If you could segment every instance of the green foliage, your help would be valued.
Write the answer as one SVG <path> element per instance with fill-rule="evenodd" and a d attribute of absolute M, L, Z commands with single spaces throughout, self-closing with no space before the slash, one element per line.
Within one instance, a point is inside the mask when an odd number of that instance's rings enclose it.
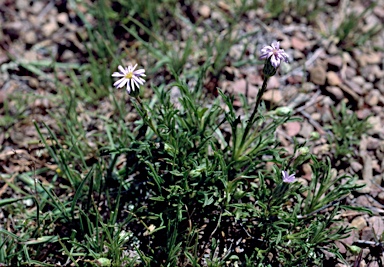
<path fill-rule="evenodd" d="M 285 1 L 271 0 L 267 0 L 265 6 L 266 11 L 270 12 L 272 18 L 279 18 L 281 19 L 289 15 L 297 19 L 305 18 L 309 21 L 315 21 L 318 14 L 322 9 L 321 5 L 321 1 L 294 0 Z"/>
<path fill-rule="evenodd" d="M 209 75 L 218 78 L 228 59 L 230 48 L 254 34 L 241 35 L 234 25 L 248 9 L 257 7 L 257 1 L 233 1 L 234 8 L 226 18 L 229 27 L 221 34 L 214 33 L 219 29 L 194 22 L 213 34 L 204 39 L 194 25 L 188 39 L 168 40 L 162 34 L 181 22 L 187 23 L 174 1 L 166 0 L 148 1 L 116 1 L 98 0 L 90 11 L 100 23 L 95 26 L 89 25 L 81 11 L 77 13 L 86 25 L 88 38 L 86 43 L 88 62 L 82 66 L 66 66 L 73 83 L 70 87 L 56 83 L 63 111 L 49 116 L 55 120 L 54 129 L 45 123 L 35 125 L 44 150 L 50 157 L 49 167 L 19 174 L 15 183 L 10 182 L 10 177 L 1 177 L 17 195 L 0 202 L 11 223 L 5 228 L 0 228 L 0 262 L 11 266 L 30 265 L 53 266 L 57 263 L 78 266 L 222 266 L 228 265 L 251 266 L 322 266 L 326 250 L 342 258 L 331 242 L 344 238 L 352 229 L 342 225 L 338 218 L 341 210 L 352 208 L 343 204 L 343 199 L 360 186 L 355 185 L 355 178 L 335 173 L 329 160 L 322 161 L 309 153 L 304 144 L 294 143 L 294 154 L 289 154 L 276 138 L 277 129 L 287 122 L 295 121 L 290 110 L 268 111 L 261 101 L 268 79 L 264 83 L 255 103 L 250 103 L 242 96 L 240 108 L 234 106 L 234 97 L 219 90 L 219 96 L 212 100 L 203 88 L 204 79 Z M 149 98 L 131 98 L 131 106 L 126 103 L 128 96 L 118 97 L 116 92 L 111 93 L 111 71 L 136 48 L 120 47 L 116 40 L 135 39 L 146 54 L 150 68 L 147 76 L 166 70 L 173 78 L 159 77 L 158 86 L 152 85 L 153 95 Z M 347 156 L 368 128 L 366 122 L 358 121 L 355 114 L 349 114 L 345 105 L 335 115 L 331 130 L 330 142 L 335 143 L 335 157 Z M 283 182 L 281 174 L 283 170 L 301 176 L 299 171 L 304 163 L 310 163 L 312 176 L 308 185 L 303 179 L 290 183 Z M 10 118 L 13 114 L 22 117 L 24 102 L 20 101 L 13 112 L 5 103 Z M 97 112 L 97 107 L 110 103 L 108 114 Z M 250 63 L 239 58 L 232 59 L 231 64 L 238 66 Z M 304 1 L 297 0 L 298 12 L 306 12 Z M 132 121 L 127 119 L 131 107 L 139 116 Z M 177 91 L 179 96 L 173 97 L 170 90 Z M 194 61 L 201 56 L 204 60 L 198 64 Z M 39 175 L 46 177 L 44 182 L 37 179 Z M 5 117 L 3 127 L 11 123 Z M 174 50 L 181 42 L 187 45 Z M 96 126 L 85 123 L 94 120 Z"/>
<path fill-rule="evenodd" d="M 344 21 L 343 19 L 341 23 L 334 31 L 334 35 L 336 36 L 338 45 L 339 45 L 347 49 L 350 49 L 357 46 L 361 46 L 365 44 L 365 43 L 383 30 L 383 26 L 379 24 L 373 26 L 367 30 L 363 30 L 361 26 L 362 25 L 362 21 L 368 12 L 372 12 L 373 8 L 376 6 L 377 2 L 372 2 L 368 8 L 367 8 L 359 14 L 353 12 L 350 14 L 345 14 Z"/>
<path fill-rule="evenodd" d="M 353 155 L 356 148 L 360 143 L 361 138 L 364 133 L 371 127 L 368 122 L 368 117 L 362 120 L 358 119 L 357 114 L 347 109 L 346 104 L 342 102 L 339 110 L 333 107 L 332 109 L 333 113 L 333 118 L 330 125 L 326 128 L 330 130 L 331 134 L 328 135 L 328 141 L 332 146 L 332 151 L 335 157 L 339 159 L 348 159 Z"/>

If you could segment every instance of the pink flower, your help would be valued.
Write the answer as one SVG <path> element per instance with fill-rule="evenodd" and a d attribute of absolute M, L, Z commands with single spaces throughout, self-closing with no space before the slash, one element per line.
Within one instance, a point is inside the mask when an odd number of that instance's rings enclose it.
<path fill-rule="evenodd" d="M 295 174 L 288 175 L 290 174 L 286 171 L 282 171 L 283 182 L 288 183 L 293 183 L 295 179 Z"/>
<path fill-rule="evenodd" d="M 144 84 L 145 80 L 140 77 L 145 77 L 145 69 L 134 70 L 136 69 L 137 63 L 133 68 L 130 64 L 127 68 L 123 68 L 120 64 L 118 68 L 120 72 L 114 72 L 111 77 L 121 77 L 120 79 L 116 81 L 113 85 L 117 88 L 121 88 L 125 86 L 126 84 L 126 90 L 130 95 L 131 91 L 135 91 L 135 87 L 139 88 L 140 86 Z"/>
<path fill-rule="evenodd" d="M 279 42 L 275 41 L 270 45 L 272 46 L 266 46 L 261 49 L 261 54 L 260 59 L 269 59 L 272 65 L 275 69 L 279 67 L 282 60 L 288 63 L 288 56 L 285 52 L 284 50 L 279 48 Z"/>

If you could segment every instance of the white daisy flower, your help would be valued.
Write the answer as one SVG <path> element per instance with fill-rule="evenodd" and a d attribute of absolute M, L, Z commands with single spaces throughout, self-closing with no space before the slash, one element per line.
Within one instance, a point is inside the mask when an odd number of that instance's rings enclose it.
<path fill-rule="evenodd" d="M 116 81 L 113 85 L 117 88 L 121 88 L 125 86 L 126 84 L 126 89 L 128 93 L 129 94 L 135 91 L 136 86 L 139 90 L 140 85 L 143 85 L 145 81 L 142 77 L 145 77 L 145 69 L 141 69 L 135 70 L 137 66 L 137 64 L 132 67 L 130 64 L 127 68 L 123 68 L 120 64 L 118 68 L 120 72 L 114 72 L 111 77 L 119 77 L 120 79 Z"/>

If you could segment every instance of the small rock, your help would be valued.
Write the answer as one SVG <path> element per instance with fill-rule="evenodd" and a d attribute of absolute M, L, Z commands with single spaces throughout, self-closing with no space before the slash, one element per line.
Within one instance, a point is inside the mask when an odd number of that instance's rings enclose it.
<path fill-rule="evenodd" d="M 364 94 L 363 93 L 363 89 L 362 91 L 361 85 L 359 85 L 352 81 L 348 80 L 344 80 L 344 83 L 353 91 L 360 95 Z"/>
<path fill-rule="evenodd" d="M 256 85 L 261 86 L 263 82 L 263 80 L 261 76 L 260 75 L 250 74 L 247 77 L 249 82 L 253 85 Z"/>
<path fill-rule="evenodd" d="M 283 100 L 283 98 L 280 90 L 276 89 L 271 89 L 273 90 L 267 90 L 262 97 L 263 100 L 271 102 L 275 104 L 277 104 Z"/>
<path fill-rule="evenodd" d="M 311 116 L 312 119 L 316 121 L 320 121 L 321 117 L 321 114 L 316 112 L 317 113 L 312 113 Z"/>
<path fill-rule="evenodd" d="M 295 36 L 294 35 L 291 39 L 291 43 L 292 47 L 294 50 L 303 51 L 307 48 L 309 48 L 309 42 Z"/>
<path fill-rule="evenodd" d="M 369 135 L 370 134 L 378 134 L 382 132 L 383 131 L 383 127 L 381 123 L 381 119 L 380 116 L 373 116 L 368 118 L 368 123 L 371 124 L 372 128 L 367 131 Z"/>
<path fill-rule="evenodd" d="M 57 16 L 57 22 L 63 25 L 66 25 L 69 21 L 68 14 L 63 12 L 64 13 L 59 13 Z"/>
<path fill-rule="evenodd" d="M 258 88 L 245 80 L 246 79 L 239 79 L 232 83 L 233 93 L 243 94 L 253 98 L 257 96 L 258 90 Z"/>
<path fill-rule="evenodd" d="M 60 28 L 59 27 L 57 23 L 54 19 L 51 19 L 50 21 L 42 26 L 42 32 L 45 37 L 49 37 L 50 36 L 56 31 Z"/>
<path fill-rule="evenodd" d="M 364 180 L 367 182 L 372 182 L 373 176 L 373 174 L 372 169 L 373 171 L 372 164 L 372 160 L 371 156 L 367 155 L 366 155 L 364 156 L 363 157 L 363 175 L 362 175 Z"/>
<path fill-rule="evenodd" d="M 369 106 L 374 107 L 372 106 L 377 106 L 379 102 L 379 100 L 380 92 L 377 90 L 371 90 L 369 94 L 365 97 L 365 101 Z"/>
<path fill-rule="evenodd" d="M 337 86 L 341 84 L 341 81 L 339 77 L 335 72 L 331 71 L 330 71 L 328 72 L 327 73 L 327 80 L 329 85 L 333 86 Z"/>
<path fill-rule="evenodd" d="M 356 76 L 351 79 L 351 80 L 358 85 L 362 86 L 363 85 L 367 82 L 366 81 L 364 77 L 360 76 Z"/>
<path fill-rule="evenodd" d="M 275 76 L 271 76 L 273 77 L 270 77 L 269 81 L 268 79 L 267 89 L 275 89 L 280 87 L 280 83 L 278 78 Z"/>
<path fill-rule="evenodd" d="M 371 204 L 367 197 L 364 195 L 360 195 L 362 196 L 357 197 L 355 201 L 356 201 L 356 205 L 357 204 L 360 206 L 368 207 L 372 205 Z"/>
<path fill-rule="evenodd" d="M 305 120 L 302 124 L 301 130 L 300 131 L 300 135 L 306 138 L 309 138 L 311 133 L 315 130 L 314 129 L 312 125 L 306 121 Z"/>
<path fill-rule="evenodd" d="M 361 232 L 361 239 L 364 240 L 368 240 L 368 241 L 373 239 L 374 238 L 374 234 L 371 227 L 366 226 L 366 227 L 363 228 Z"/>
<path fill-rule="evenodd" d="M 299 122 L 295 121 L 296 122 L 291 122 L 285 123 L 285 127 L 287 134 L 291 137 L 297 136 L 301 129 L 301 126 Z"/>
<path fill-rule="evenodd" d="M 371 53 L 363 55 L 361 56 L 364 56 L 364 59 L 367 64 L 375 65 L 376 64 L 380 64 L 382 61 L 382 56 L 381 52 L 371 52 Z"/>
<path fill-rule="evenodd" d="M 334 243 L 338 249 L 339 253 L 344 254 L 347 252 L 347 251 L 344 245 L 339 241 L 335 241 Z"/>
<path fill-rule="evenodd" d="M 32 88 L 36 89 L 38 87 L 39 83 L 38 79 L 34 78 L 35 77 L 30 77 L 28 81 L 29 86 Z"/>
<path fill-rule="evenodd" d="M 384 192 L 380 192 L 377 197 L 381 203 L 384 203 Z"/>
<path fill-rule="evenodd" d="M 33 1 L 33 3 L 32 7 L 27 10 L 29 10 L 34 14 L 36 15 L 43 10 L 45 3 L 42 1 Z M 29 1 L 22 0 L 20 1 L 27 2 Z"/>
<path fill-rule="evenodd" d="M 352 169 L 355 173 L 357 173 L 361 171 L 363 167 L 362 164 L 358 163 L 360 162 L 353 161 L 350 165 Z"/>
<path fill-rule="evenodd" d="M 23 58 L 24 60 L 29 61 L 34 61 L 38 59 L 38 55 L 36 51 L 32 50 L 29 50 L 25 52 Z"/>
<path fill-rule="evenodd" d="M 369 218 L 368 221 L 370 225 L 373 229 L 377 237 L 379 237 L 383 234 L 384 230 L 384 222 L 382 218 L 378 216 L 376 216 Z"/>
<path fill-rule="evenodd" d="M 338 87 L 336 86 L 327 86 L 325 89 L 333 96 L 338 100 L 342 100 L 344 97 L 343 91 Z"/>
<path fill-rule="evenodd" d="M 357 73 L 355 68 L 351 67 L 348 66 L 345 71 L 346 77 L 350 79 L 351 78 L 357 75 L 355 74 Z"/>
<path fill-rule="evenodd" d="M 332 67 L 336 69 L 336 70 L 340 70 L 343 64 L 343 60 L 341 56 L 337 55 L 338 56 L 333 56 L 327 59 L 328 64 L 331 69 Z"/>
<path fill-rule="evenodd" d="M 362 120 L 366 118 L 370 115 L 371 115 L 371 110 L 367 108 L 364 108 L 366 109 L 356 111 L 356 114 L 359 119 Z"/>
<path fill-rule="evenodd" d="M 321 67 L 319 66 L 317 66 L 309 70 L 310 76 L 310 81 L 314 83 L 315 84 L 320 85 L 324 85 L 326 81 L 326 74 L 325 70 Z"/>
<path fill-rule="evenodd" d="M 307 93 L 315 90 L 315 88 L 316 88 L 314 84 L 309 82 L 304 82 L 301 87 L 303 91 Z"/>
<path fill-rule="evenodd" d="M 29 8 L 29 1 L 23 0 L 16 0 L 16 8 L 19 10 L 25 10 Z"/>
<path fill-rule="evenodd" d="M 202 5 L 199 9 L 199 12 L 202 17 L 206 19 L 210 17 L 211 13 L 211 11 L 210 7 L 206 5 Z"/>
<path fill-rule="evenodd" d="M 311 164 L 306 163 L 304 165 L 303 163 L 302 169 L 303 167 L 304 176 L 301 177 L 308 181 L 310 182 L 312 178 L 312 169 L 310 165 Z"/>
<path fill-rule="evenodd" d="M 351 223 L 351 226 L 357 228 L 358 230 L 362 230 L 363 228 L 367 226 L 367 224 L 365 218 L 363 216 L 359 216 L 355 218 L 354 218 Z"/>
<path fill-rule="evenodd" d="M 375 150 L 380 147 L 380 140 L 376 138 L 369 136 L 367 139 L 367 149 L 370 150 Z"/>
<path fill-rule="evenodd" d="M 27 31 L 24 35 L 23 37 L 26 43 L 28 44 L 32 44 L 36 43 L 37 39 L 37 37 L 35 31 Z"/>
<path fill-rule="evenodd" d="M 357 102 L 358 102 L 360 98 L 358 94 L 347 86 L 343 84 L 340 84 L 339 86 L 343 91 L 345 93 L 350 96 Z"/>

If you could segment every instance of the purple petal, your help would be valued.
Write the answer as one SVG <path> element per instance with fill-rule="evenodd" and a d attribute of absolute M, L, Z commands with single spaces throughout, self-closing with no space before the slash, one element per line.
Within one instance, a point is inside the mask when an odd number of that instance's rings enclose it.
<path fill-rule="evenodd" d="M 270 59 L 271 63 L 274 68 L 277 68 L 280 64 L 280 59 L 278 57 L 272 56 Z"/>
<path fill-rule="evenodd" d="M 279 42 L 275 41 L 274 41 L 271 46 L 275 49 L 278 50 L 279 50 Z"/>

